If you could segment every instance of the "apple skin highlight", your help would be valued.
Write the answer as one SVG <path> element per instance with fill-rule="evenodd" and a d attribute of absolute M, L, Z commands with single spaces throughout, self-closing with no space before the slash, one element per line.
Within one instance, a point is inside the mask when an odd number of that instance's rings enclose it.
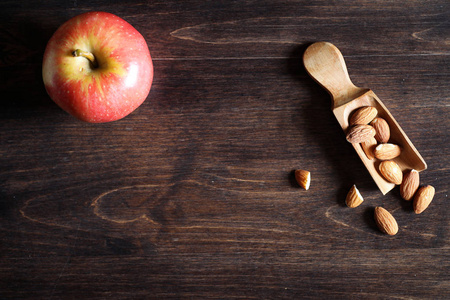
<path fill-rule="evenodd" d="M 74 17 L 59 27 L 49 41 L 44 54 L 42 72 L 45 87 L 51 99 L 64 110 L 80 120 L 92 123 L 98 123 L 114 121 L 125 117 L 138 108 L 146 99 L 150 91 L 153 78 L 153 64 L 147 44 L 143 36 L 130 24 L 116 15 L 104 12 L 89 12 Z M 74 56 L 77 49 L 90 53 L 96 58 L 94 63 L 84 56 Z"/>

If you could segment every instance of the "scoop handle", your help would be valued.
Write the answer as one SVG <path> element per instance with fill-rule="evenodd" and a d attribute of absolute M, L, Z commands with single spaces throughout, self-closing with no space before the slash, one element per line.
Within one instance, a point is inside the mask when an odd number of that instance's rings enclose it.
<path fill-rule="evenodd" d="M 329 92 L 333 101 L 332 109 L 338 107 L 356 98 L 367 90 L 355 86 L 350 80 L 344 58 L 338 48 L 329 42 L 316 42 L 309 46 L 306 50 L 303 56 L 304 65 L 310 76 Z"/>

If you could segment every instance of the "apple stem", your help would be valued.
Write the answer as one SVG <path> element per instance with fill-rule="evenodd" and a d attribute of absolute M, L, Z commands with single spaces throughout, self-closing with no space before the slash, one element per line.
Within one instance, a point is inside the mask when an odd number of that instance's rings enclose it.
<path fill-rule="evenodd" d="M 72 54 L 74 57 L 78 57 L 80 56 L 84 57 L 90 61 L 91 65 L 93 68 L 97 68 L 98 66 L 97 60 L 96 59 L 94 55 L 90 52 L 85 51 L 78 49 L 76 49 L 76 50 L 72 52 Z"/>

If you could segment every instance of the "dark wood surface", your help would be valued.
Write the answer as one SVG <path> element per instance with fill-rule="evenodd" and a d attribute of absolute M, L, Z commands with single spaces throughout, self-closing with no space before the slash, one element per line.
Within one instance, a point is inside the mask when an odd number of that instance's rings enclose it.
<path fill-rule="evenodd" d="M 0 144 L 0 299 L 428 299 L 450 299 L 450 259 L 448 203 L 449 151 L 450 2 L 444 1 L 40 1 L 5 0 L 0 3 Z M 78 14 L 94 10 L 114 12 L 137 28 L 147 40 L 154 61 L 155 78 L 149 97 L 140 108 L 123 120 L 104 124 L 89 124 L 78 121 L 59 109 L 46 94 L 41 77 L 42 54 L 49 38 L 61 23 Z M 331 41 L 343 52 L 351 78 L 357 86 L 372 88 L 387 106 L 427 162 L 429 168 L 421 173 L 421 183 L 435 185 L 436 195 L 429 209 L 415 216 L 410 203 L 400 199 L 398 188 L 383 197 L 332 115 L 330 97 L 305 73 L 301 58 L 306 46 L 315 41 Z M 394 238 L 379 233 L 373 220 L 374 206 L 384 206 L 398 220 L 400 231 Z M 344 206 L 346 192 L 356 183 L 366 201 L 354 210 Z M 294 181 L 292 172 L 298 167 L 312 172 L 311 189 L 304 192 Z"/>

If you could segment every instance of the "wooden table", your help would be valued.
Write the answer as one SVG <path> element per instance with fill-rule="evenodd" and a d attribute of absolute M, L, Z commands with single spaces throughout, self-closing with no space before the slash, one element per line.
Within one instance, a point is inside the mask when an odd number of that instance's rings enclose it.
<path fill-rule="evenodd" d="M 31 1 L 19 0 L 0 3 L 1 82 L 0 167 L 0 299 L 409 299 L 450 299 L 450 268 L 448 198 L 449 166 L 449 143 L 450 3 L 446 1 L 147 1 Z M 43 86 L 41 74 L 42 56 L 46 43 L 58 26 L 75 15 L 94 10 L 113 12 L 133 25 L 146 38 L 154 61 L 155 77 L 150 95 L 141 107 L 121 121 L 90 125 L 74 119 L 51 101 Z M 332 115 L 330 96 L 305 73 L 301 57 L 308 44 L 317 41 L 332 41 L 344 54 L 351 79 L 358 86 L 371 88 L 381 98 L 427 162 L 429 168 L 421 173 L 421 183 L 435 186 L 436 196 L 427 211 L 415 216 L 411 203 L 400 199 L 398 188 L 383 197 Z M 372 218 L 375 206 L 384 206 L 399 221 L 399 233 L 392 238 L 379 232 Z M 343 204 L 348 190 L 356 183 L 366 201 L 353 210 Z M 311 190 L 302 190 L 293 179 L 293 170 L 299 168 L 312 171 Z"/>

